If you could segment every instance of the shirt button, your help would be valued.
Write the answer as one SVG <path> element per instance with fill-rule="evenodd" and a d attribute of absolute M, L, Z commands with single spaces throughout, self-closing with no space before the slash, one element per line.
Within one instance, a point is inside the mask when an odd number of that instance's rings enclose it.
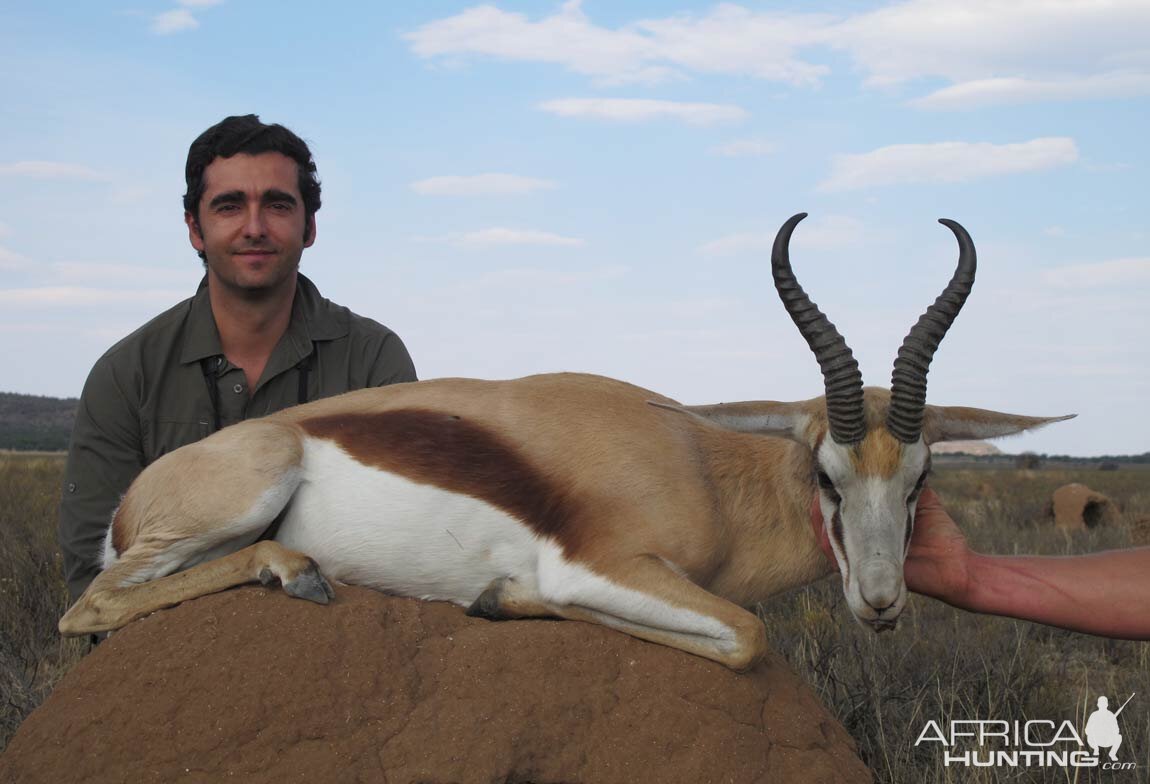
<path fill-rule="evenodd" d="M 242 384 L 238 383 L 234 385 L 233 390 L 237 395 L 243 392 L 244 388 Z"/>
<path fill-rule="evenodd" d="M 74 482 L 72 482 L 68 484 L 68 492 L 70 493 L 74 493 L 76 489 L 76 486 Z"/>

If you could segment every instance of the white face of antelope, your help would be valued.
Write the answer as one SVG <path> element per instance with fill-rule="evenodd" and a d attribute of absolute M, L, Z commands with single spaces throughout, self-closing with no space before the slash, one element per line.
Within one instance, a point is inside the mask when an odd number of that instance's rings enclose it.
<path fill-rule="evenodd" d="M 960 258 L 949 284 L 905 336 L 894 364 L 884 426 L 877 427 L 868 418 L 861 372 L 846 341 L 798 284 L 788 256 L 791 233 L 806 214 L 801 212 L 788 220 L 779 231 L 772 250 L 772 275 L 781 301 L 818 361 L 824 380 L 828 437 L 813 445 L 825 525 L 843 577 L 846 597 L 854 615 L 877 630 L 892 627 L 906 601 L 903 565 L 919 490 L 930 458 L 923 439 L 927 373 L 935 351 L 961 309 L 973 285 L 977 265 L 975 248 L 967 231 L 950 219 L 939 220 L 956 235 Z"/>
<path fill-rule="evenodd" d="M 903 564 L 910 538 L 917 501 L 929 470 L 929 450 L 921 438 L 916 443 L 902 444 L 885 429 L 869 431 L 861 442 L 853 446 L 843 446 L 827 436 L 815 451 L 816 475 L 824 524 L 838 563 L 848 604 L 856 619 L 879 631 L 893 628 L 905 604 L 906 598 Z"/>

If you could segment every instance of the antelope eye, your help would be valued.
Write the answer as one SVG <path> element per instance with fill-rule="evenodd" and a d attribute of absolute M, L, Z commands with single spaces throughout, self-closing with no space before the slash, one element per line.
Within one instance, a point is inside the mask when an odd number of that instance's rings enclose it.
<path fill-rule="evenodd" d="M 829 491 L 834 491 L 835 489 L 833 483 L 827 474 L 823 470 L 818 470 L 816 474 L 818 485 L 823 489 Z"/>
<path fill-rule="evenodd" d="M 909 496 L 909 497 L 914 498 L 921 492 L 930 473 L 929 469 L 922 472 Z"/>

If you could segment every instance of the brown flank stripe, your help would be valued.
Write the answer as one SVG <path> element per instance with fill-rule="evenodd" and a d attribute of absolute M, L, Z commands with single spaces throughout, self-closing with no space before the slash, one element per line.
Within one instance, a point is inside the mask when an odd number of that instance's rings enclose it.
<path fill-rule="evenodd" d="M 127 550 L 131 542 L 131 538 L 125 529 L 126 525 L 126 517 L 125 506 L 129 503 L 127 495 L 120 503 L 120 506 L 116 509 L 111 526 L 112 540 L 112 547 L 118 557 Z"/>
<path fill-rule="evenodd" d="M 541 473 L 507 441 L 492 431 L 454 415 L 422 409 L 401 409 L 382 413 L 329 415 L 302 420 L 299 424 L 309 436 L 334 442 L 358 462 L 396 474 L 418 483 L 431 485 L 490 503 L 525 523 L 537 534 L 556 539 L 567 553 L 576 545 L 572 520 L 575 515 L 575 502 L 556 483 Z"/>

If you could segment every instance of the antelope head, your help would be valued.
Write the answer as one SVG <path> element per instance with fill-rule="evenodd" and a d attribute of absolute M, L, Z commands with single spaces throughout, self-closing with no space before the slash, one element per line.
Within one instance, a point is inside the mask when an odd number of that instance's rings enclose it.
<path fill-rule="evenodd" d="M 789 315 L 814 354 L 824 378 L 825 394 L 812 400 L 793 403 L 771 401 L 676 407 L 726 429 L 788 438 L 804 444 L 811 450 L 812 484 L 819 494 L 823 522 L 838 564 L 848 605 L 856 619 L 879 631 L 893 628 L 907 600 L 903 564 L 911 536 L 916 504 L 930 470 L 930 444 L 939 441 L 991 438 L 1010 435 L 1074 416 L 1044 418 L 1023 416 L 971 408 L 926 405 L 926 377 L 934 354 L 972 289 L 977 266 L 973 241 L 961 225 L 949 219 L 939 220 L 955 234 L 960 248 L 957 269 L 943 292 L 918 320 L 904 340 L 895 361 L 890 390 L 864 386 L 857 362 L 842 336 L 798 284 L 790 264 L 788 247 L 792 232 L 806 213 L 791 217 L 779 231 L 772 250 L 772 268 L 775 286 Z"/>

